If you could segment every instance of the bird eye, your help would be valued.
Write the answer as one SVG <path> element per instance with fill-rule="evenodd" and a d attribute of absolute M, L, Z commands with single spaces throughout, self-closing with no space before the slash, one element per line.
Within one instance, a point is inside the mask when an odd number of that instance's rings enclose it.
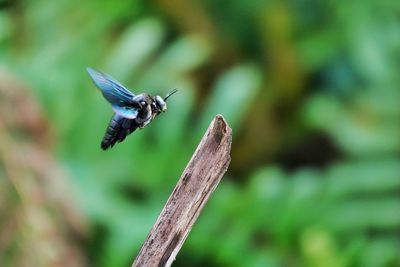
<path fill-rule="evenodd" d="M 144 106 L 145 104 L 146 106 L 146 102 L 145 101 L 141 101 L 140 104 Z"/>

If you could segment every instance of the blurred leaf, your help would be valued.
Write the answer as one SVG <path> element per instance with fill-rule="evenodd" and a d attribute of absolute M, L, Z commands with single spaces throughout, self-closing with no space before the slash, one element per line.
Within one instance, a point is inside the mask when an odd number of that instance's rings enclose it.
<path fill-rule="evenodd" d="M 222 114 L 229 123 L 234 133 L 238 130 L 238 126 L 244 119 L 245 114 L 261 87 L 261 74 L 256 65 L 250 64 L 242 64 L 232 68 L 223 74 L 216 83 L 215 88 L 206 105 L 202 116 L 200 125 L 201 129 L 205 129 L 211 119 L 217 114 Z"/>
<path fill-rule="evenodd" d="M 158 20 L 154 18 L 147 18 L 149 19 L 144 19 L 131 25 L 122 35 L 120 39 L 108 56 L 109 58 L 106 69 L 111 71 L 109 73 L 119 73 L 119 77 L 128 77 L 133 72 L 138 72 L 141 64 L 143 64 L 160 46 L 165 34 L 165 30 L 163 24 Z"/>

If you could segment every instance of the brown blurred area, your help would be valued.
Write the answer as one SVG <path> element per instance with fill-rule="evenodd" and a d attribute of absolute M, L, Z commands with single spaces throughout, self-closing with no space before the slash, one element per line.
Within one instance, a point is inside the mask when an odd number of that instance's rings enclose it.
<path fill-rule="evenodd" d="M 77 242 L 86 236 L 85 220 L 75 205 L 67 174 L 54 160 L 50 155 L 52 147 L 52 136 L 50 127 L 30 89 L 15 77 L 3 69 L 0 69 L 0 254 L 1 262 L 9 266 L 68 266 L 73 267 L 88 266 Z"/>

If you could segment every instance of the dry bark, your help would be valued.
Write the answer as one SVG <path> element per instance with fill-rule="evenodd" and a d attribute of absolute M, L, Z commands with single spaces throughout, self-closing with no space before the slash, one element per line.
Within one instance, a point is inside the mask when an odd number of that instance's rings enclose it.
<path fill-rule="evenodd" d="M 220 181 L 227 169 L 230 162 L 230 154 L 232 138 L 232 131 L 225 120 L 221 115 L 217 115 L 211 123 L 178 182 L 151 231 L 132 266 L 170 266 L 178 253 L 202 209 Z"/>

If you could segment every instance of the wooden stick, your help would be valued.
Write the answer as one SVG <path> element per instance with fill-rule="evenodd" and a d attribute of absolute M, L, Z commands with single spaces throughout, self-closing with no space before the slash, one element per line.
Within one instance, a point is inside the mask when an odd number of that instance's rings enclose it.
<path fill-rule="evenodd" d="M 158 267 L 170 266 L 174 260 L 202 209 L 220 181 L 223 175 L 226 171 L 230 162 L 230 154 L 232 138 L 232 130 L 221 115 L 217 115 L 211 123 L 168 200 L 146 240 L 132 266 L 133 267 L 141 266 Z"/>

